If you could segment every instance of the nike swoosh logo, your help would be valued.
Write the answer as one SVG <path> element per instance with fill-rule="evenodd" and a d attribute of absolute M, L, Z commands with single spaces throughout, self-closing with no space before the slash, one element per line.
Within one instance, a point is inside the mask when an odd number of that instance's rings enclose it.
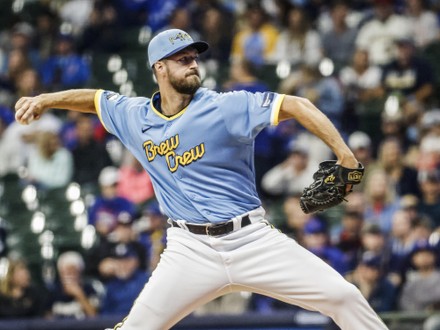
<path fill-rule="evenodd" d="M 151 128 L 153 127 L 149 125 L 145 126 L 142 128 L 142 133 L 144 133 L 150 129 Z"/>

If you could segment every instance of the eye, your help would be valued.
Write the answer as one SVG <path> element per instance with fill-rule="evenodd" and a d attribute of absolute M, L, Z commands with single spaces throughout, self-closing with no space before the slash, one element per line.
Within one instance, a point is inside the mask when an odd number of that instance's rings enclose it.
<path fill-rule="evenodd" d="M 184 65 L 188 65 L 195 61 L 197 62 L 199 57 L 197 56 L 185 56 L 177 60 L 180 64 Z"/>

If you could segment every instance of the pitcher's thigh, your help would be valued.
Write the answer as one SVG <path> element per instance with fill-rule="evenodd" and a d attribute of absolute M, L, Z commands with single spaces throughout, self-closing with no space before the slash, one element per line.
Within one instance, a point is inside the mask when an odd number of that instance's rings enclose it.
<path fill-rule="evenodd" d="M 162 255 L 160 262 L 134 304 L 128 316 L 119 329 L 124 330 L 159 330 L 168 329 L 195 309 L 200 306 L 224 293 L 227 286 L 227 276 L 220 260 L 216 255 L 200 247 L 194 249 L 178 242 L 168 241 L 168 246 Z"/>
<path fill-rule="evenodd" d="M 318 310 L 322 308 L 322 301 L 336 301 L 352 294 L 357 294 L 357 290 L 329 265 L 294 241 L 275 229 L 267 228 L 265 234 L 260 237 L 256 243 L 242 250 L 236 255 L 237 261 L 234 265 L 233 274 L 235 283 L 239 283 L 251 290 L 309 309 Z"/>

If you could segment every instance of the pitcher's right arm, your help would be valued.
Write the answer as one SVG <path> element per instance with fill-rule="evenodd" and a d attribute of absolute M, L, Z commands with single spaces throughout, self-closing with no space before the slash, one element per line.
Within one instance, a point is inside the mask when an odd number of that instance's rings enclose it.
<path fill-rule="evenodd" d="M 77 111 L 87 113 L 96 113 L 95 102 L 96 89 L 74 89 L 58 92 L 41 94 L 34 97 L 23 97 L 18 100 L 15 106 L 15 119 L 21 124 L 25 125 L 34 120 L 38 120 L 45 111 L 52 108 Z"/>

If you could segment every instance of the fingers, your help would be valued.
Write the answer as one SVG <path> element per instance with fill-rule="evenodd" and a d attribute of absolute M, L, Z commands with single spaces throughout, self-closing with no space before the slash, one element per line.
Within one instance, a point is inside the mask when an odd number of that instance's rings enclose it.
<path fill-rule="evenodd" d="M 37 104 L 34 102 L 34 98 L 30 97 L 21 97 L 17 102 L 15 106 L 15 117 L 16 121 L 23 125 L 26 125 L 36 119 L 39 119 L 39 113 Z"/>

